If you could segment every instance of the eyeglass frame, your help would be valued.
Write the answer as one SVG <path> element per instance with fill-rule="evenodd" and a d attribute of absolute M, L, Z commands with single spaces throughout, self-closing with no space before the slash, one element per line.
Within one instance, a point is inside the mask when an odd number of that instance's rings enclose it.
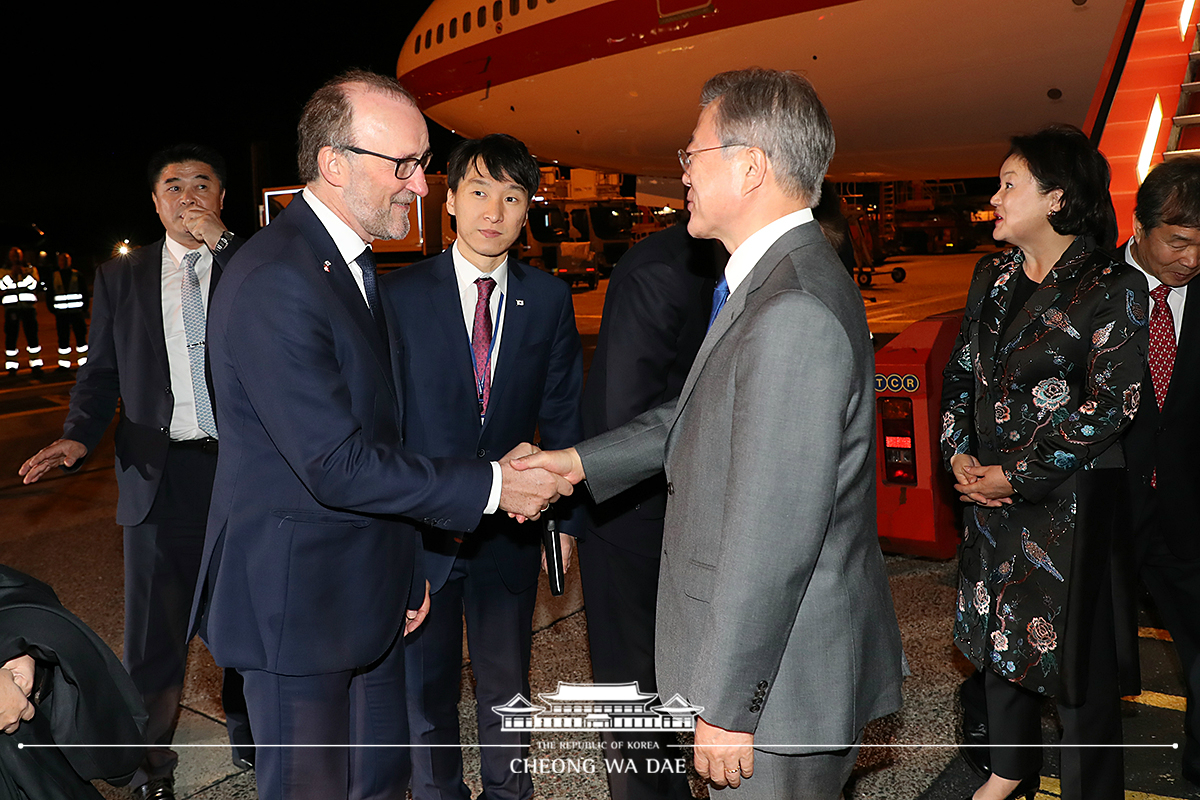
<path fill-rule="evenodd" d="M 737 143 L 733 144 L 726 144 L 689 151 L 680 148 L 677 152 L 681 166 L 685 172 L 690 171 L 690 161 L 694 155 L 704 152 L 732 147 L 751 147 L 748 144 Z"/>
<path fill-rule="evenodd" d="M 362 155 L 372 155 L 395 163 L 395 177 L 399 180 L 407 180 L 415 174 L 418 168 L 424 171 L 431 162 L 433 154 L 431 148 L 419 157 L 398 158 L 348 145 L 338 145 L 339 149 Z M 412 169 L 407 174 L 401 175 L 401 167 L 406 164 L 412 165 Z"/>

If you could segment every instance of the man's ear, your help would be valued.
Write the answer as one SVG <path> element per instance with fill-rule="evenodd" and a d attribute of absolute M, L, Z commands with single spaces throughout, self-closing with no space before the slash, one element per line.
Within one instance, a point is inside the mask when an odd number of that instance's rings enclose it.
<path fill-rule="evenodd" d="M 317 165 L 322 178 L 331 185 L 341 187 L 345 185 L 348 173 L 348 162 L 343 154 L 329 144 L 319 150 L 317 157 Z"/>
<path fill-rule="evenodd" d="M 739 156 L 739 169 L 741 177 L 743 193 L 747 194 L 761 186 L 765 180 L 769 169 L 769 162 L 764 151 L 756 147 L 743 148 Z"/>
<path fill-rule="evenodd" d="M 445 204 L 446 204 L 447 213 L 452 216 L 456 216 L 455 205 L 455 197 L 453 189 L 448 189 L 447 192 Z"/>

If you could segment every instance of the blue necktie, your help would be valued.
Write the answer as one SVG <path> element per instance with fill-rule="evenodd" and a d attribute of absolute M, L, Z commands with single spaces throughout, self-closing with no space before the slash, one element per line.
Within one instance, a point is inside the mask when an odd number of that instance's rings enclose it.
<path fill-rule="evenodd" d="M 727 281 L 723 274 L 715 287 L 713 293 L 712 309 L 709 320 L 708 327 L 710 329 L 728 298 L 729 294 L 729 289 Z"/>
<path fill-rule="evenodd" d="M 364 290 L 369 308 L 381 337 L 386 343 L 387 335 L 383 314 L 381 310 L 377 284 L 376 263 L 372 250 L 368 245 L 355 261 L 362 269 Z"/>
<path fill-rule="evenodd" d="M 194 267 L 200 256 L 196 250 L 186 254 L 182 261 L 182 281 L 181 290 L 182 312 L 198 427 L 208 435 L 216 439 L 217 432 L 209 394 L 205 368 L 206 322 L 199 280 Z"/>

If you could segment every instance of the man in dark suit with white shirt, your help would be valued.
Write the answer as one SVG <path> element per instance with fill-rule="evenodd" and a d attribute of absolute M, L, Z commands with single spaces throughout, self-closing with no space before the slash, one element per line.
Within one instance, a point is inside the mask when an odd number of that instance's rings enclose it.
<path fill-rule="evenodd" d="M 1193 784 L 1200 785 L 1200 621 L 1200 539 L 1195 531 L 1200 514 L 1200 415 L 1200 368 L 1200 290 L 1189 290 L 1191 280 L 1200 272 L 1200 158 L 1186 158 L 1162 163 L 1149 173 L 1137 193 L 1132 237 L 1124 249 L 1125 260 L 1145 273 L 1151 294 L 1148 360 L 1139 409 L 1124 442 L 1130 485 L 1135 538 L 1141 577 L 1171 635 L 1183 667 L 1187 698 L 1182 775 Z"/>
<path fill-rule="evenodd" d="M 182 143 L 154 154 L 148 169 L 154 206 L 166 231 L 165 238 L 101 265 L 95 279 L 88 359 L 78 372 L 62 437 L 29 459 L 19 470 L 28 485 L 57 465 L 74 472 L 99 443 L 120 403 L 120 416 L 114 438 L 119 495 L 116 521 L 124 527 L 125 589 L 124 661 L 149 711 L 147 759 L 131 783 L 136 798 L 172 798 L 176 753 L 169 748 L 177 718 L 187 656 L 188 614 L 195 589 L 219 445 L 204 361 L 205 311 L 224 267 L 243 241 L 227 231 L 220 217 L 225 189 L 225 164 L 220 155 L 208 147 Z M 228 670 L 223 695 L 237 761 L 252 763 L 253 754 L 238 674 Z"/>
<path fill-rule="evenodd" d="M 379 299 L 371 241 L 404 237 L 411 203 L 428 192 L 423 172 L 431 157 L 427 127 L 410 94 L 391 78 L 354 70 L 330 81 L 310 98 L 299 121 L 298 167 L 306 188 L 271 224 L 253 237 L 231 262 L 213 299 L 209 328 L 209 351 L 222 441 L 193 620 L 218 663 L 243 673 L 250 717 L 259 740 L 285 746 L 260 749 L 255 765 L 261 800 L 403 798 L 409 780 L 408 738 L 402 634 L 417 629 L 428 610 L 428 584 L 415 568 L 416 537 L 398 514 L 436 528 L 469 532 L 496 509 L 534 518 L 571 485 L 548 474 L 516 473 L 506 455 L 498 460 L 427 458 L 404 449 L 401 431 L 402 410 L 389 345 L 391 325 Z"/>
<path fill-rule="evenodd" d="M 395 327 L 393 339 L 403 397 L 405 445 L 430 457 L 495 458 L 539 434 L 542 447 L 567 447 L 582 439 L 579 408 L 583 354 L 568 283 L 510 257 L 509 251 L 524 228 L 528 206 L 540 183 L 539 166 L 521 141 L 501 133 L 461 142 L 449 156 L 447 208 L 456 221 L 457 241 L 440 255 L 389 274 L 383 281 L 383 298 Z M 528 772 L 511 770 L 511 762 L 528 756 L 529 732 L 502 732 L 501 718 L 492 710 L 520 694 L 528 698 L 533 616 L 541 552 L 540 526 L 518 523 L 504 515 L 491 515 L 473 531 L 442 530 L 421 525 L 423 567 L 431 588 L 431 609 L 424 625 L 405 642 L 411 736 L 413 748 L 413 799 L 471 798 L 462 774 L 458 710 L 462 669 L 464 613 L 475 686 L 483 795 L 494 800 L 528 800 L 533 790 Z M 557 510 L 566 558 L 582 518 L 582 511 Z"/>

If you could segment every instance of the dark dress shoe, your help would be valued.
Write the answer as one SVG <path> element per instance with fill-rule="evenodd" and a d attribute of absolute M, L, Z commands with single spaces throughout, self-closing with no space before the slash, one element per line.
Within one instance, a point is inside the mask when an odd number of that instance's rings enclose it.
<path fill-rule="evenodd" d="M 254 768 L 254 748 L 245 748 L 240 750 L 236 749 L 233 751 L 232 762 L 237 768 L 245 770 Z"/>
<path fill-rule="evenodd" d="M 135 800 L 175 800 L 173 777 L 151 779 L 145 784 L 134 789 L 132 795 Z"/>

